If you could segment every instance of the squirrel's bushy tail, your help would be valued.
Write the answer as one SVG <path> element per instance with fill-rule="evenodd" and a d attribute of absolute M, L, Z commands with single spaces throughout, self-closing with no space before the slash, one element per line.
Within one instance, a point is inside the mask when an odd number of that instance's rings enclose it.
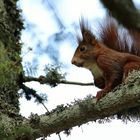
<path fill-rule="evenodd" d="M 123 26 L 119 25 L 115 19 L 109 16 L 107 16 L 103 21 L 102 23 L 99 23 L 99 39 L 108 47 L 115 50 L 122 52 L 126 52 L 134 54 L 140 56 L 140 33 L 131 30 L 131 31 L 124 28 Z"/>

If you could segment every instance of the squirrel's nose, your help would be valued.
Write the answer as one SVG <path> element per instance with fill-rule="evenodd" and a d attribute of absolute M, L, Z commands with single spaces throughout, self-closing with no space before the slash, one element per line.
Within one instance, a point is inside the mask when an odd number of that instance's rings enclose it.
<path fill-rule="evenodd" d="M 75 58 L 73 58 L 71 62 L 73 64 L 79 67 L 82 67 L 83 65 L 83 63 L 82 62 Z"/>
<path fill-rule="evenodd" d="M 75 57 L 73 57 L 71 61 L 72 64 L 76 65 L 78 62 L 77 58 Z"/>
<path fill-rule="evenodd" d="M 76 62 L 73 58 L 71 62 L 72 64 L 76 64 Z"/>

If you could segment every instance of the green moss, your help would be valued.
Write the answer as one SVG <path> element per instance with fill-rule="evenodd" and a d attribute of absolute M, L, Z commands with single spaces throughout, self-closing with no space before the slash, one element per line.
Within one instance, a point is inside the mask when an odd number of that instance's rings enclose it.
<path fill-rule="evenodd" d="M 0 0 L 0 112 L 10 115 L 10 116 L 17 113 L 18 115 L 19 111 L 19 103 L 18 98 L 19 100 L 18 92 L 19 88 L 18 84 L 19 74 L 22 72 L 21 59 L 20 57 L 21 49 L 20 39 L 21 31 L 23 28 L 23 23 L 20 15 L 20 11 L 17 7 L 16 4 L 17 0 L 7 0 L 9 1 L 4 0 Z"/>
<path fill-rule="evenodd" d="M 37 136 L 35 135 L 39 133 L 37 129 L 32 129 L 30 126 L 22 124 L 18 125 L 19 126 L 15 125 L 15 124 L 13 119 L 11 119 L 5 115 L 4 114 L 0 114 L 0 140 L 35 140 L 36 137 Z"/>
<path fill-rule="evenodd" d="M 11 61 L 8 56 L 8 53 L 5 48 L 4 48 L 2 43 L 0 41 L 0 74 L 1 76 L 0 81 L 0 85 L 6 86 L 7 85 L 9 86 L 11 84 L 13 85 L 14 84 L 16 85 L 17 84 L 15 80 L 16 75 L 18 75 L 21 71 L 21 67 L 17 66 L 15 62 Z M 17 60 L 18 62 L 18 59 Z"/>
<path fill-rule="evenodd" d="M 13 125 L 11 124 L 13 124 L 11 120 L 9 119 L 10 118 L 5 115 L 1 114 L 0 117 L 0 140 L 14 140 L 13 137 L 13 131 L 12 133 L 13 129 Z"/>
<path fill-rule="evenodd" d="M 14 129 L 15 139 L 20 140 L 35 140 L 36 136 L 36 133 L 38 133 L 37 130 L 31 128 L 31 127 L 27 125 L 23 125 L 19 127 L 17 127 Z"/>

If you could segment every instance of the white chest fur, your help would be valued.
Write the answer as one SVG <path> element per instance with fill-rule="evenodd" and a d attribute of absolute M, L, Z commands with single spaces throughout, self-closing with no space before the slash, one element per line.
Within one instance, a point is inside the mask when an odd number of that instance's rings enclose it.
<path fill-rule="evenodd" d="M 88 69 L 89 69 L 94 77 L 95 78 L 102 77 L 103 76 L 103 72 L 99 67 L 97 64 L 98 63 L 87 63 L 83 66 Z"/>

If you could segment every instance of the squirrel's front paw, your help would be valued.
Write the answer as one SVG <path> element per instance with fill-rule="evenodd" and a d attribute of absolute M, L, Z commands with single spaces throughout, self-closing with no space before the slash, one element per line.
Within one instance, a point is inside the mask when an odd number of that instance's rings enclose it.
<path fill-rule="evenodd" d="M 103 91 L 98 91 L 96 95 L 97 100 L 99 100 L 107 94 Z"/>

